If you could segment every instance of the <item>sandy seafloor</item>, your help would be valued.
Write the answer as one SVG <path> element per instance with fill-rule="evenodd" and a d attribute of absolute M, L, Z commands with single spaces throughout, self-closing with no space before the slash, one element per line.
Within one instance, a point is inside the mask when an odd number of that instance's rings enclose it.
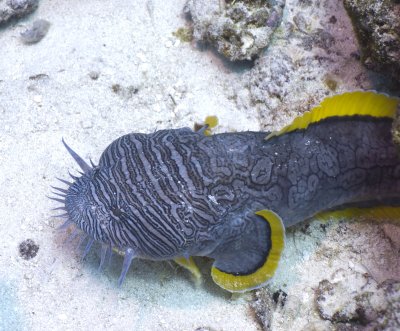
<path fill-rule="evenodd" d="M 78 252 L 63 244 L 65 236 L 56 232 L 59 221 L 52 218 L 50 209 L 58 205 L 46 198 L 57 181 L 55 177 L 67 178 L 69 169 L 76 174 L 77 167 L 62 145 L 62 137 L 86 159 L 91 158 L 96 162 L 104 148 L 117 137 L 133 131 L 148 133 L 163 128 L 191 127 L 209 115 L 217 115 L 221 121 L 217 131 L 276 129 L 302 111 L 291 105 L 300 104 L 300 97 L 286 93 L 284 99 L 286 111 L 279 113 L 279 107 L 263 114 L 249 102 L 248 92 L 239 92 L 242 81 L 251 68 L 247 65 L 231 65 L 209 48 L 179 41 L 171 33 L 188 24 L 182 12 L 185 0 L 163 1 L 103 1 L 97 0 L 79 1 L 43 0 L 35 13 L 0 30 L 0 319 L 0 330 L 194 330 L 201 328 L 212 330 L 262 330 L 262 325 L 250 305 L 255 293 L 232 297 L 213 283 L 209 276 L 210 261 L 199 261 L 205 279 L 197 287 L 187 272 L 172 263 L 159 263 L 139 260 L 134 262 L 122 287 L 116 287 L 123 258 L 114 257 L 110 267 L 98 273 L 98 250 L 94 250 L 84 262 L 80 261 Z M 322 226 L 317 222 L 308 227 L 289 230 L 284 258 L 271 288 L 284 290 L 288 295 L 285 311 L 275 310 L 272 330 L 328 330 L 332 328 L 329 320 L 322 320 L 315 307 L 315 289 L 321 280 L 354 282 L 354 287 L 363 287 L 358 276 L 369 273 L 376 283 L 389 279 L 400 280 L 400 263 L 398 255 L 399 234 L 397 226 L 368 223 L 329 223 Z M 28 46 L 20 42 L 19 35 L 36 18 L 43 18 L 51 22 L 49 33 L 40 43 Z M 341 81 L 340 91 L 371 86 L 359 64 L 347 63 L 341 68 L 351 67 L 356 73 L 336 71 Z M 18 243 L 29 238 L 40 246 L 37 256 L 27 262 L 18 255 Z M 302 91 L 311 94 L 316 90 L 316 103 L 323 95 L 332 94 L 317 81 L 309 81 Z M 288 1 L 284 19 L 290 19 L 293 1 Z M 338 44 L 350 40 L 350 48 L 356 49 L 353 36 L 344 38 Z M 325 70 L 314 66 L 308 72 Z M 92 79 L 89 74 L 98 73 L 98 80 Z M 360 86 L 359 78 L 362 73 L 364 78 Z"/>

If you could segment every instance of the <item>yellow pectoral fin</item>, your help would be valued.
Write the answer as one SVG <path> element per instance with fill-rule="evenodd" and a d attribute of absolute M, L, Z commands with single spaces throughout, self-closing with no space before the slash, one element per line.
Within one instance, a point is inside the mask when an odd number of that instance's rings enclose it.
<path fill-rule="evenodd" d="M 285 234 L 285 228 L 279 216 L 270 210 L 262 210 L 255 213 L 256 215 L 260 216 L 263 222 L 267 222 L 267 237 L 258 237 L 259 231 L 255 231 L 255 233 L 249 233 L 245 239 L 251 241 L 248 245 L 243 244 L 242 248 L 238 251 L 236 255 L 230 256 L 230 261 L 225 262 L 222 257 L 216 259 L 211 271 L 212 277 L 215 283 L 227 290 L 233 292 L 243 292 L 261 287 L 275 274 L 284 248 Z M 226 266 L 234 265 L 236 272 L 228 271 L 220 266 L 228 265 Z M 258 245 L 262 245 L 266 248 L 265 253 L 259 254 Z"/>
<path fill-rule="evenodd" d="M 309 125 L 331 117 L 362 116 L 369 116 L 379 118 L 387 117 L 388 118 L 394 118 L 399 100 L 398 98 L 390 97 L 386 95 L 370 91 L 356 91 L 325 98 L 320 104 L 311 110 L 294 119 L 292 123 L 278 131 L 275 131 L 269 134 L 265 139 L 267 140 L 275 136 L 281 135 L 285 133 L 297 130 L 306 129 Z"/>
<path fill-rule="evenodd" d="M 218 117 L 216 116 L 207 116 L 205 120 L 205 124 L 209 126 L 209 128 L 213 128 L 217 126 L 218 124 Z"/>
<path fill-rule="evenodd" d="M 216 116 L 207 116 L 205 120 L 205 125 L 207 125 L 207 127 L 204 132 L 205 135 L 208 136 L 212 135 L 211 129 L 217 126 L 218 124 L 218 117 Z"/>
<path fill-rule="evenodd" d="M 204 123 L 202 124 L 195 123 L 194 126 L 194 131 L 204 134 L 206 136 L 211 136 L 212 134 L 212 129 L 218 125 L 218 117 L 216 116 L 207 116 L 205 119 Z"/>
<path fill-rule="evenodd" d="M 182 257 L 174 259 L 174 262 L 178 264 L 180 266 L 190 271 L 191 273 L 194 277 L 196 281 L 196 283 L 199 283 L 201 280 L 201 275 L 200 271 L 194 261 L 192 257 L 189 257 L 188 259 L 184 257 Z"/>

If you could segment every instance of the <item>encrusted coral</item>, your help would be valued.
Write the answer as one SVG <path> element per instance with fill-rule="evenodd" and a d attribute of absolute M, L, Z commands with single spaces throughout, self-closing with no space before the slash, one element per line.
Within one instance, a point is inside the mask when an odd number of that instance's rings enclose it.
<path fill-rule="evenodd" d="M 396 318 L 396 313 L 400 307 L 399 296 L 400 283 L 392 281 L 387 281 L 381 284 L 377 284 L 373 279 L 365 275 L 354 274 L 352 279 L 344 279 L 337 282 L 330 282 L 326 280 L 321 281 L 316 291 L 316 305 L 322 319 L 328 320 L 339 327 L 342 325 L 350 326 L 351 330 L 362 328 L 369 329 L 396 329 L 400 326 Z"/>
<path fill-rule="evenodd" d="M 352 20 L 362 51 L 362 61 L 370 69 L 390 74 L 396 84 L 400 85 L 400 5 L 399 1 L 389 0 L 344 0 L 344 4 Z"/>
<path fill-rule="evenodd" d="M 6 1 L 0 0 L 0 25 L 8 23 L 12 19 L 16 18 L 20 18 L 34 11 L 38 6 L 38 0 L 10 0 Z"/>
<path fill-rule="evenodd" d="M 223 1 L 215 0 L 211 1 L 203 0 L 189 0 L 186 5 L 185 11 L 192 16 L 194 31 L 194 38 L 198 41 L 205 41 L 215 46 L 217 50 L 231 61 L 252 59 L 260 53 L 269 43 L 273 33 L 281 21 L 285 0 L 245 0 Z"/>

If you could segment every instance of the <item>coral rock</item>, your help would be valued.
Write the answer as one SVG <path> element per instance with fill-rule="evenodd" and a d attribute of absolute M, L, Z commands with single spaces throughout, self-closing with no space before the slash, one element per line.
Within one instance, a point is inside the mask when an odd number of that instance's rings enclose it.
<path fill-rule="evenodd" d="M 400 85 L 400 5 L 399 1 L 365 0 L 344 0 L 345 7 L 351 18 L 359 40 L 362 51 L 362 58 L 363 62 L 368 68 L 378 72 L 389 73 L 396 84 Z"/>
<path fill-rule="evenodd" d="M 272 35 L 281 22 L 285 0 L 260 0 L 252 1 L 246 0 L 226 1 L 225 5 L 221 5 L 219 1 L 189 0 L 186 5 L 185 10 L 192 18 L 194 26 L 194 39 L 198 41 L 205 41 L 215 46 L 217 50 L 231 61 L 242 60 L 250 60 L 257 56 L 269 43 Z"/>
<path fill-rule="evenodd" d="M 6 1 L 0 0 L 0 26 L 7 23 L 11 20 L 15 18 L 20 18 L 25 16 L 29 14 L 35 10 L 38 6 L 38 0 L 10 0 Z"/>

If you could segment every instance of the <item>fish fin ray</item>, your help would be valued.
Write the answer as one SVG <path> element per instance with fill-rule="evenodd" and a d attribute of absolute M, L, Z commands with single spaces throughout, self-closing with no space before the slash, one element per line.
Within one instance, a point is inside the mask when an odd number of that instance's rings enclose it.
<path fill-rule="evenodd" d="M 191 273 L 195 280 L 196 284 L 198 284 L 201 280 L 201 273 L 193 258 L 193 257 L 186 258 L 184 257 L 178 257 L 180 258 L 175 258 L 174 261 L 176 263 L 180 266 L 186 269 Z"/>

